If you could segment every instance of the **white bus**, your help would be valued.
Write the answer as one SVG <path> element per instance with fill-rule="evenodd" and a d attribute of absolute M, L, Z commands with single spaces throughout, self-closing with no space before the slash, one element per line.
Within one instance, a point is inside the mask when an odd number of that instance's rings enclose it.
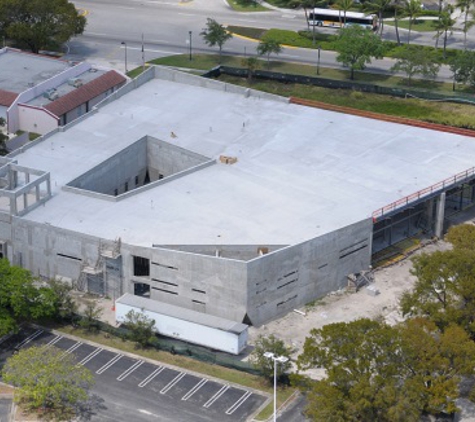
<path fill-rule="evenodd" d="M 352 25 L 359 25 L 374 31 L 377 29 L 377 17 L 374 15 L 366 15 L 363 13 L 347 11 L 345 17 L 345 12 L 341 10 L 315 8 L 308 14 L 308 21 L 310 26 L 323 26 L 340 28 L 341 27 L 346 27 Z"/>

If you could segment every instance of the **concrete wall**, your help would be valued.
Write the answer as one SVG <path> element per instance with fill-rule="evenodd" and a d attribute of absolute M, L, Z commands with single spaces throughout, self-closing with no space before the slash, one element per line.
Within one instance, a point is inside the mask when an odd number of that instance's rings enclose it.
<path fill-rule="evenodd" d="M 368 219 L 303 243 L 285 248 L 253 260 L 248 263 L 248 316 L 254 325 L 260 325 L 268 320 L 287 313 L 332 291 L 337 290 L 347 285 L 347 275 L 369 267 L 371 260 L 371 250 L 372 220 Z"/>
<path fill-rule="evenodd" d="M 18 125 L 20 130 L 37 133 L 42 135 L 51 131 L 58 127 L 58 119 L 50 113 L 39 107 L 35 107 L 24 105 L 19 105 L 18 110 L 19 120 Z"/>
<path fill-rule="evenodd" d="M 166 177 L 185 170 L 208 161 L 209 158 L 177 146 L 159 140 L 149 136 L 147 143 L 147 163 L 150 175 L 151 181 L 159 180 L 159 173 L 165 177 Z"/>
<path fill-rule="evenodd" d="M 123 270 L 108 276 L 107 262 L 102 263 L 100 268 L 105 272 L 98 277 L 104 279 L 104 293 L 116 297 L 126 292 L 134 294 L 135 283 L 149 284 L 152 299 L 240 322 L 249 320 L 257 326 L 286 313 L 330 292 L 347 286 L 347 274 L 367 269 L 370 264 L 372 225 L 371 218 L 336 231 L 294 246 L 285 247 L 247 262 L 156 247 L 152 248 L 134 246 L 121 243 L 121 261 L 116 261 Z M 0 240 L 9 242 L 9 257 L 12 263 L 29 269 L 36 275 L 47 277 L 60 277 L 73 280 L 79 280 L 83 267 L 95 267 L 99 261 L 100 253 L 105 241 L 86 235 L 57 228 L 50 225 L 0 215 Z M 134 256 L 149 259 L 150 275 L 142 276 L 134 274 Z"/>
<path fill-rule="evenodd" d="M 147 165 L 146 144 L 146 137 L 144 137 L 113 156 L 71 182 L 69 186 L 110 195 L 114 195 L 116 188 L 118 195 L 134 188 L 135 188 L 135 177 L 140 176 L 143 180 L 144 173 Z"/>
<path fill-rule="evenodd" d="M 245 262 L 235 261 L 156 248 L 145 248 L 122 245 L 124 268 L 124 292 L 134 293 L 134 282 L 150 284 L 151 290 L 151 298 L 168 303 L 236 321 L 242 322 L 246 313 L 247 295 L 246 289 L 247 281 L 247 271 Z M 150 260 L 150 276 L 146 277 L 133 276 L 133 256 L 140 256 Z"/>

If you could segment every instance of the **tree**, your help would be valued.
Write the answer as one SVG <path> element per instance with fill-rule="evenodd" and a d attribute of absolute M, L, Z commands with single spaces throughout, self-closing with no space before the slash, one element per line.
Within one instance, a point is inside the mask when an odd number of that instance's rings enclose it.
<path fill-rule="evenodd" d="M 264 377 L 270 380 L 273 380 L 274 372 L 274 360 L 263 355 L 267 352 L 271 352 L 276 356 L 283 356 L 289 359 L 286 363 L 276 363 L 277 379 L 279 381 L 285 381 L 287 374 L 291 367 L 290 357 L 293 351 L 292 349 L 286 346 L 284 342 L 273 335 L 266 337 L 260 335 L 256 341 L 255 347 L 251 355 L 250 360 L 256 368 L 260 370 Z"/>
<path fill-rule="evenodd" d="M 280 43 L 273 39 L 264 37 L 259 43 L 256 49 L 258 54 L 261 56 L 266 55 L 267 57 L 267 67 L 269 71 L 270 65 L 270 54 L 274 54 L 278 55 L 282 51 L 282 47 Z"/>
<path fill-rule="evenodd" d="M 407 44 L 410 44 L 410 38 L 411 34 L 412 26 L 416 17 L 418 17 L 422 11 L 422 4 L 420 0 L 404 0 L 402 10 L 404 16 L 409 18 L 409 24 L 408 33 Z"/>
<path fill-rule="evenodd" d="M 71 285 L 58 279 L 54 278 L 47 281 L 47 285 L 49 288 L 52 295 L 52 301 L 55 308 L 55 312 L 56 316 L 60 319 L 71 320 L 77 311 L 77 306 L 73 299 L 71 295 L 72 287 Z"/>
<path fill-rule="evenodd" d="M 473 0 L 458 0 L 455 4 L 456 7 L 460 9 L 462 13 L 464 13 L 463 31 L 464 35 L 464 49 L 466 49 L 467 33 L 469 29 L 473 26 L 474 22 L 473 20 L 469 20 L 469 16 L 470 16 L 472 11 L 471 8 L 473 4 Z"/>
<path fill-rule="evenodd" d="M 94 378 L 89 370 L 83 366 L 77 366 L 73 356 L 53 346 L 44 345 L 40 347 L 32 347 L 23 349 L 8 359 L 2 371 L 3 381 L 18 387 L 15 391 L 15 401 L 23 405 L 30 410 L 37 410 L 41 409 L 49 411 L 65 420 L 64 416 L 72 417 L 76 407 L 83 402 L 87 401 L 89 395 L 88 393 L 94 382 Z"/>
<path fill-rule="evenodd" d="M 329 324 L 320 329 L 313 329 L 306 339 L 303 350 L 296 362 L 300 371 L 319 367 L 326 370 L 326 378 L 320 381 L 311 381 L 298 375 L 291 378 L 307 393 L 308 402 L 307 415 L 314 421 L 340 421 L 417 422 L 423 413 L 435 414 L 445 411 L 450 413 L 456 411 L 455 400 L 458 396 L 458 383 L 462 376 L 472 374 L 475 361 L 475 345 L 460 327 L 452 326 L 445 333 L 440 333 L 432 322 L 421 319 L 410 320 L 396 328 L 368 319 L 361 319 L 348 323 Z M 451 340 L 457 338 L 456 343 Z"/>
<path fill-rule="evenodd" d="M 433 321 L 437 326 L 442 331 L 452 324 L 457 324 L 463 327 L 475 340 L 475 251 L 461 248 L 448 251 L 438 251 L 431 254 L 422 254 L 414 258 L 412 274 L 416 276 L 417 280 L 412 291 L 403 293 L 400 303 L 403 314 L 411 316 L 424 316 Z"/>
<path fill-rule="evenodd" d="M 453 91 L 455 91 L 456 83 L 461 83 L 465 84 L 469 83 L 473 85 L 475 84 L 475 53 L 471 51 L 465 50 L 463 51 L 457 51 L 455 55 L 450 59 L 449 65 L 451 70 L 453 74 Z"/>
<path fill-rule="evenodd" d="M 154 332 L 155 321 L 144 314 L 142 308 L 142 312 L 137 312 L 130 310 L 125 316 L 124 324 L 130 331 L 129 338 L 140 346 L 143 347 L 147 346 L 153 336 Z"/>
<path fill-rule="evenodd" d="M 79 323 L 80 326 L 86 330 L 91 332 L 99 329 L 98 321 L 101 316 L 103 312 L 99 307 L 96 302 L 92 301 L 87 301 L 82 317 Z"/>
<path fill-rule="evenodd" d="M 18 43 L 27 45 L 33 53 L 38 53 L 40 49 L 56 48 L 66 42 L 73 36 L 82 34 L 85 28 L 86 22 L 86 18 L 80 14 L 73 4 L 66 0 L 0 0 L 0 17 L 3 21 L 0 24 L 0 29 L 2 29 L 6 36 L 14 40 Z"/>
<path fill-rule="evenodd" d="M 259 65 L 259 61 L 254 57 L 247 57 L 242 59 L 241 64 L 247 68 L 247 77 L 248 83 L 251 83 L 254 74 L 257 69 L 258 69 Z"/>
<path fill-rule="evenodd" d="M 232 34 L 227 31 L 224 26 L 223 26 L 213 19 L 209 18 L 207 20 L 206 28 L 204 28 L 200 34 L 203 38 L 206 44 L 211 47 L 218 46 L 219 50 L 219 63 L 221 63 L 222 55 L 222 49 L 225 43 L 232 38 Z"/>
<path fill-rule="evenodd" d="M 422 46 L 404 45 L 405 46 L 400 46 L 394 54 L 394 56 L 397 60 L 395 65 L 392 66 L 391 71 L 394 72 L 402 72 L 406 74 L 408 79 L 408 83 L 410 84 L 414 75 L 419 74 L 426 78 L 434 79 L 437 76 L 440 66 L 433 51 L 426 49 Z"/>
<path fill-rule="evenodd" d="M 438 46 L 438 41 L 440 37 L 440 33 L 444 35 L 443 42 L 443 58 L 446 59 L 446 53 L 447 41 L 449 32 L 451 34 L 455 24 L 456 20 L 451 18 L 451 14 L 453 10 L 451 6 L 448 6 L 440 13 L 438 21 L 436 21 L 435 26 L 436 31 L 437 29 L 436 40 L 437 38 L 436 45 L 436 49 Z"/>
<path fill-rule="evenodd" d="M 475 226 L 471 224 L 462 224 L 460 225 L 452 226 L 448 231 L 447 235 L 445 236 L 445 240 L 451 243 L 456 250 L 468 250 L 475 251 Z M 475 62 L 475 53 L 472 53 L 473 59 Z"/>
<path fill-rule="evenodd" d="M 54 316 L 56 311 L 55 304 L 56 299 L 51 289 L 44 287 L 37 287 L 38 282 L 28 270 L 14 266 L 10 266 L 8 259 L 0 259 L 0 337 L 10 332 L 18 330 L 18 323 L 22 321 Z"/>
<path fill-rule="evenodd" d="M 350 68 L 350 79 L 354 80 L 354 70 L 364 70 L 366 65 L 370 63 L 372 58 L 382 58 L 384 53 L 384 44 L 378 36 L 372 32 L 357 25 L 341 29 L 337 40 L 335 43 L 335 48 L 338 54 L 337 61 L 343 64 L 343 66 Z"/>
<path fill-rule="evenodd" d="M 391 3 L 391 0 L 369 0 L 364 3 L 364 9 L 367 13 L 374 14 L 378 15 L 379 34 L 382 35 L 384 27 L 384 23 L 383 16 L 384 13 L 388 8 Z"/>
<path fill-rule="evenodd" d="M 343 25 L 346 25 L 346 17 L 347 11 L 348 11 L 352 8 L 354 4 L 354 0 L 337 0 L 336 5 L 337 3 L 338 8 L 343 11 Z M 341 16 L 340 19 L 341 21 Z"/>

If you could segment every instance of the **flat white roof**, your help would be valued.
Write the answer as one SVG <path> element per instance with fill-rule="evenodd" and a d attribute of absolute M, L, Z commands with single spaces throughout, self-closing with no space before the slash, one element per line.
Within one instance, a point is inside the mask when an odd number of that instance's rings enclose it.
<path fill-rule="evenodd" d="M 62 133 L 58 133 L 15 157 L 20 165 L 51 172 L 53 198 L 23 218 L 108 239 L 121 238 L 125 243 L 150 247 L 154 244 L 182 245 L 186 244 L 235 245 L 295 244 L 371 217 L 372 211 L 475 165 L 475 139 L 456 135 L 252 97 L 155 79 L 104 107 L 100 111 Z M 217 164 L 117 202 L 113 202 L 61 190 L 64 185 L 145 135 L 149 135 L 215 159 L 221 154 L 238 157 L 234 165 Z"/>

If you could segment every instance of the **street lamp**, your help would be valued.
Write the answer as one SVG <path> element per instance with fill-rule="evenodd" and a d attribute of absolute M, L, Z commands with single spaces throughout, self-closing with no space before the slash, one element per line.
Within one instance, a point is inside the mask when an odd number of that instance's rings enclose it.
<path fill-rule="evenodd" d="M 128 71 L 127 64 L 127 43 L 123 41 L 122 43 L 121 41 L 121 45 L 124 45 L 125 49 L 125 73 L 129 72 Z"/>
<path fill-rule="evenodd" d="M 289 361 L 289 358 L 284 356 L 276 356 L 274 353 L 270 352 L 266 352 L 262 355 L 268 359 L 272 359 L 274 364 L 274 414 L 273 421 L 276 422 L 277 418 L 277 393 L 276 395 L 277 387 L 277 364 L 279 363 L 283 364 Z"/>
<path fill-rule="evenodd" d="M 192 61 L 192 31 L 189 31 L 189 60 Z"/>

